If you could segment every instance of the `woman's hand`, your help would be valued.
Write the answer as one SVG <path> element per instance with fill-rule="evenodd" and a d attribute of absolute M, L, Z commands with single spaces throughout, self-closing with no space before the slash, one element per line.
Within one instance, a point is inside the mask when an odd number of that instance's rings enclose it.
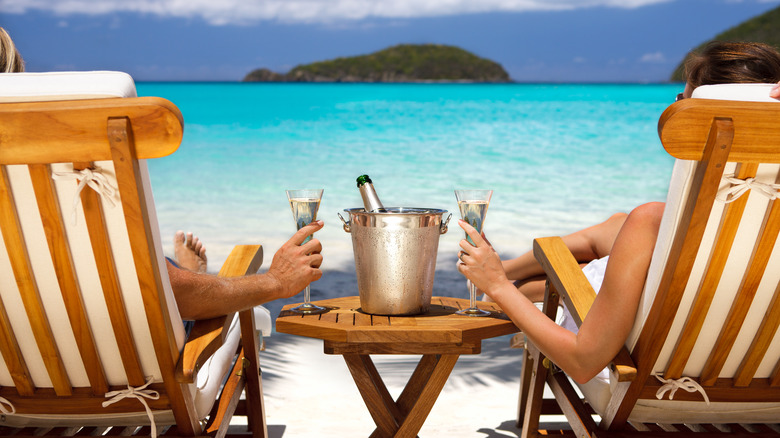
<path fill-rule="evenodd" d="M 779 82 L 771 89 L 770 93 L 770 97 L 777 98 L 775 99 L 780 99 L 780 82 Z"/>
<path fill-rule="evenodd" d="M 468 279 L 480 290 L 484 292 L 489 296 L 494 288 L 508 281 L 504 271 L 502 263 L 498 255 L 486 239 L 477 232 L 473 227 L 463 220 L 459 220 L 459 225 L 467 234 L 475 244 L 477 246 L 473 246 L 464 238 L 460 243 L 461 250 L 459 253 L 459 261 L 457 265 L 458 271 Z"/>

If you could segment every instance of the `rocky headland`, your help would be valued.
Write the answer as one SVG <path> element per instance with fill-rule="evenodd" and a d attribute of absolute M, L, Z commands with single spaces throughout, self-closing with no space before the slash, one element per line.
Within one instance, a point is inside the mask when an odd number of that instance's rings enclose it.
<path fill-rule="evenodd" d="M 473 54 L 457 47 L 444 45 L 425 44 L 421 45 L 399 45 L 366 55 L 339 58 L 297 66 L 286 73 L 278 73 L 265 68 L 256 69 L 245 76 L 244 81 L 251 82 L 511 82 L 509 75 L 500 64 Z"/>

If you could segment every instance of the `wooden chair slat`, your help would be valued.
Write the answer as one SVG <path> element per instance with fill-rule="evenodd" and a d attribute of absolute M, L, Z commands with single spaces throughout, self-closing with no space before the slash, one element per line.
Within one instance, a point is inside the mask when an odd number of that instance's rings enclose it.
<path fill-rule="evenodd" d="M 731 309 L 713 350 L 705 365 L 700 378 L 702 385 L 712 384 L 717 378 L 725 363 L 737 337 L 752 303 L 764 274 L 780 231 L 780 203 L 772 201 L 764 219 L 759 235 L 757 246 L 751 258 L 747 272 L 739 288 L 739 292 L 732 305 Z"/>
<path fill-rule="evenodd" d="M 527 342 L 524 351 L 523 374 L 521 386 L 528 389 L 527 395 L 521 394 L 519 401 L 517 425 L 523 427 L 522 438 L 529 438 L 536 435 L 540 420 L 540 416 L 544 411 L 543 403 L 539 402 L 543 397 L 545 383 L 547 379 L 548 369 L 544 364 L 545 357 L 534 344 Z M 554 320 L 557 310 L 560 296 L 549 280 L 545 285 L 543 311 L 549 318 Z"/>
<path fill-rule="evenodd" d="M 548 386 L 553 393 L 567 419 L 578 437 L 593 437 L 594 435 L 590 432 L 596 428 L 596 424 L 593 419 L 590 412 L 584 408 L 583 404 L 578 402 L 579 398 L 576 396 L 576 392 L 565 374 L 559 371 L 553 372 L 548 370 L 546 379 Z"/>
<path fill-rule="evenodd" d="M 130 385 L 139 386 L 144 385 L 146 380 L 143 373 L 128 319 L 117 275 L 115 261 L 108 237 L 105 217 L 98 194 L 92 190 L 86 189 L 81 191 L 81 202 L 99 277 L 105 299 L 106 307 L 109 315 L 126 376 Z"/>
<path fill-rule="evenodd" d="M 215 404 L 209 417 L 209 421 L 204 428 L 205 433 L 213 435 L 224 432 L 224 429 L 229 426 L 230 420 L 239 403 L 241 394 L 246 382 L 246 374 L 243 370 L 244 366 L 243 359 L 244 355 L 242 350 L 239 354 L 239 358 L 234 365 L 222 389 L 223 394 L 220 398 L 220 403 Z"/>
<path fill-rule="evenodd" d="M 66 237 L 59 203 L 54 191 L 51 169 L 48 165 L 39 164 L 29 166 L 30 174 L 36 196 L 38 207 L 52 258 L 54 268 L 63 298 L 64 303 L 84 367 L 95 395 L 104 394 L 108 391 L 108 384 L 86 314 Z"/>
<path fill-rule="evenodd" d="M 267 424 L 265 417 L 265 409 L 260 371 L 259 356 L 260 348 L 255 330 L 256 325 L 253 308 L 239 312 L 241 335 L 241 352 L 238 359 L 244 365 L 243 373 L 246 377 L 245 388 L 247 399 L 254 401 L 248 405 L 246 415 L 250 429 L 256 431 L 262 437 L 268 437 Z M 256 272 L 259 266 L 252 265 L 247 271 Z"/>
<path fill-rule="evenodd" d="M 780 325 L 780 285 L 779 283 L 756 335 L 748 351 L 740 365 L 735 377 L 735 386 L 745 386 L 749 385 L 768 349 Z M 773 231 L 776 240 L 778 231 L 780 218 L 776 217 L 769 222 L 774 229 Z M 780 210 L 777 205 L 779 202 L 773 201 L 772 211 L 776 214 L 775 210 Z"/>
<path fill-rule="evenodd" d="M 28 252 L 25 245 L 14 199 L 11 191 L 6 168 L 2 167 L 0 175 L 0 227 L 3 233 L 3 237 L 20 294 L 38 348 L 52 383 L 58 394 L 63 395 L 70 395 L 72 390 L 69 379 L 66 372 L 45 313 L 37 285 L 33 276 Z M 17 368 L 15 372 L 21 371 Z"/>
<path fill-rule="evenodd" d="M 756 432 L 761 433 L 775 433 L 775 432 L 772 428 L 765 424 L 751 424 L 751 426 Z"/>
<path fill-rule="evenodd" d="M 85 427 L 83 428 L 77 432 L 75 436 L 89 436 L 98 435 L 100 434 L 96 431 L 100 428 L 94 427 Z"/>
<path fill-rule="evenodd" d="M 0 353 L 20 395 L 30 396 L 34 394 L 35 388 L 27 366 L 24 360 L 13 330 L 10 324 L 5 306 L 0 298 Z"/>
<path fill-rule="evenodd" d="M 136 157 L 133 130 L 129 117 L 108 118 L 106 130 L 116 174 L 116 178 L 136 270 L 157 359 L 164 383 L 178 428 L 183 434 L 190 435 L 199 433 L 202 429 L 198 421 L 194 404 L 186 384 L 177 382 L 175 372 L 179 354 L 173 333 L 169 312 L 162 309 L 168 309 L 157 264 L 151 261 L 159 259 L 154 247 L 143 189 L 138 161 Z"/>
<path fill-rule="evenodd" d="M 663 378 L 670 379 L 677 379 L 681 377 L 702 328 L 716 290 L 721 278 L 733 244 L 735 236 L 744 212 L 748 197 L 742 196 L 733 202 L 726 205 L 704 277 L 697 293 L 678 343 Z M 735 174 L 740 179 L 755 177 L 758 167 L 756 163 L 740 164 Z"/>
<path fill-rule="evenodd" d="M 0 353 L 10 373 L 19 394 L 28 396 L 33 394 L 35 388 L 27 366 L 21 353 L 17 339 L 13 330 L 3 301 L 0 298 Z M 6 232 L 6 227 L 18 227 L 18 222 L 14 208 L 10 203 L 11 199 L 5 166 L 0 166 L 0 231 L 5 235 L 14 233 L 10 230 Z"/>
<path fill-rule="evenodd" d="M 771 376 L 770 385 L 774 387 L 776 387 L 780 386 L 780 362 L 779 360 L 777 364 L 776 364 Z"/>
<path fill-rule="evenodd" d="M 102 433 L 102 436 L 114 436 L 131 435 L 133 431 L 134 430 L 128 431 L 126 431 L 127 427 L 115 426 L 107 430 Z M 132 428 L 135 429 L 135 427 Z"/>

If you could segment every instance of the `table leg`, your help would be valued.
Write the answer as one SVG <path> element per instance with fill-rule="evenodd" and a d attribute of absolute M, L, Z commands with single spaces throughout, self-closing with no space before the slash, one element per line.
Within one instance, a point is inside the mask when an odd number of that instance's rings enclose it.
<path fill-rule="evenodd" d="M 368 355 L 344 354 L 344 357 L 372 417 L 377 425 L 377 430 L 370 436 L 399 437 L 414 437 L 418 433 L 439 395 L 459 356 L 455 354 L 433 355 L 423 355 L 409 381 L 395 403 Z"/>
<path fill-rule="evenodd" d="M 405 411 L 408 402 L 408 412 L 396 436 L 405 437 L 414 437 L 422 427 L 459 357 L 459 354 L 445 354 L 441 355 L 424 355 L 399 398 L 399 405 L 401 401 Z"/>
<path fill-rule="evenodd" d="M 378 429 L 383 436 L 391 437 L 398 429 L 398 425 L 403 418 L 377 371 L 370 356 L 357 354 L 343 354 L 344 358 L 365 403 Z"/>

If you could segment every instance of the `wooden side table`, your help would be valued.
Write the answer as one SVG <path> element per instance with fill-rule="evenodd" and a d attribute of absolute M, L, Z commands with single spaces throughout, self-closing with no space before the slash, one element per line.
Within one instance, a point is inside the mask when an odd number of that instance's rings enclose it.
<path fill-rule="evenodd" d="M 285 306 L 276 321 L 276 331 L 323 340 L 325 354 L 342 354 L 377 428 L 371 437 L 415 437 L 424 423 L 460 355 L 480 353 L 483 339 L 514 333 L 519 330 L 494 303 L 479 303 L 479 307 L 491 311 L 492 315 L 485 317 L 471 317 L 454 314 L 457 310 L 468 307 L 468 299 L 434 297 L 428 313 L 411 316 L 384 316 L 367 314 L 360 311 L 359 298 L 355 296 L 318 301 L 317 305 L 328 307 L 329 312 L 319 315 L 299 315 L 288 310 L 295 304 Z M 371 358 L 371 354 L 418 354 L 422 356 L 415 370 L 397 400 L 393 400 Z"/>

